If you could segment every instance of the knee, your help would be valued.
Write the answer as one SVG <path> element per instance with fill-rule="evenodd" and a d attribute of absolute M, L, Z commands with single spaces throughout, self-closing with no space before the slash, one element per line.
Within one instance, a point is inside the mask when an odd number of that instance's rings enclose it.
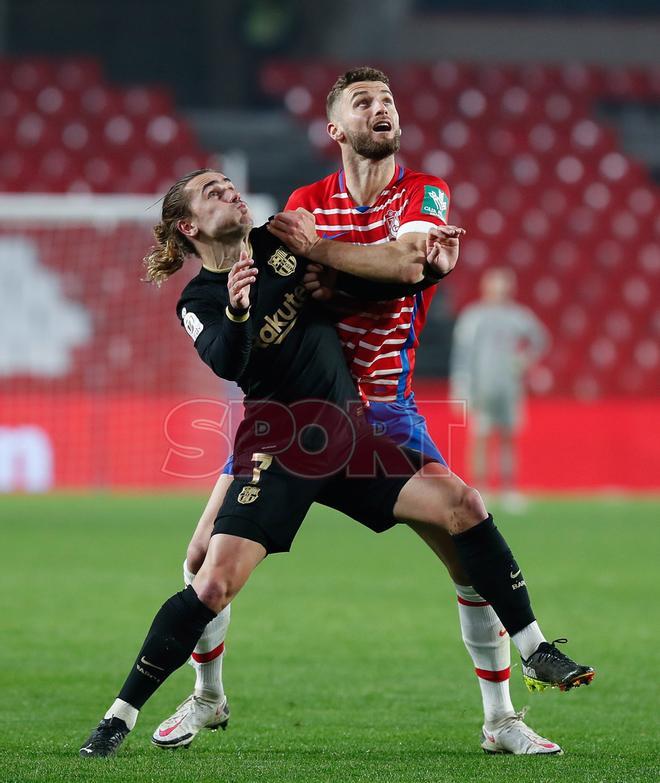
<path fill-rule="evenodd" d="M 231 601 L 238 591 L 236 585 L 236 581 L 232 578 L 231 574 L 222 573 L 222 574 L 213 573 L 207 576 L 200 574 L 196 579 L 194 585 L 198 597 L 204 604 L 217 613 L 219 613 L 229 605 Z"/>
<path fill-rule="evenodd" d="M 484 502 L 479 492 L 472 487 L 466 486 L 461 499 L 461 504 L 465 512 L 473 518 L 475 522 L 479 522 L 486 518 L 487 512 Z"/>
<path fill-rule="evenodd" d="M 455 523 L 455 532 L 463 532 L 473 527 L 483 520 L 487 517 L 487 513 L 485 505 L 481 496 L 477 490 L 465 484 L 457 494 L 453 516 Z"/>

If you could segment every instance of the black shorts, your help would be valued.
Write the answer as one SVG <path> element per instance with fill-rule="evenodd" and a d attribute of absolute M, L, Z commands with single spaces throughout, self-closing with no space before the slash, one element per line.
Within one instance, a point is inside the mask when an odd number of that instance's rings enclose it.
<path fill-rule="evenodd" d="M 264 546 L 268 553 L 289 551 L 293 541 L 312 503 L 316 502 L 337 509 L 375 532 L 382 532 L 397 524 L 393 510 L 400 492 L 409 479 L 426 463 L 432 461 L 419 453 L 398 445 L 381 436 L 377 438 L 377 459 L 365 470 L 363 465 L 351 464 L 328 476 L 306 477 L 292 472 L 283 465 L 278 457 L 265 454 L 254 454 L 251 476 L 244 470 L 235 476 L 216 519 L 213 534 L 225 533 L 256 541 Z M 361 445 L 368 450 L 370 437 L 361 439 Z"/>

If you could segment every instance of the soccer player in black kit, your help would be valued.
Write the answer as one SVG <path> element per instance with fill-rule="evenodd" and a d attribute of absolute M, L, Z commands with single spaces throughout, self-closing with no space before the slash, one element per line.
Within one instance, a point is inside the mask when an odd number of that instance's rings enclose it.
<path fill-rule="evenodd" d="M 157 613 L 119 695 L 79 752 L 82 757 L 112 756 L 136 722 L 139 710 L 168 676 L 187 661 L 207 623 L 234 598 L 256 566 L 269 554 L 288 550 L 312 502 L 321 502 L 345 513 L 378 533 L 401 521 L 423 528 L 431 541 L 435 530 L 452 534 L 460 558 L 476 589 L 493 607 L 523 657 L 523 672 L 541 683 L 567 688 L 590 682 L 594 669 L 575 663 L 544 638 L 535 619 L 522 572 L 477 492 L 437 463 L 375 435 L 364 421 L 363 408 L 347 367 L 334 326 L 322 307 L 309 300 L 303 282 L 305 260 L 295 256 L 265 227 L 253 229 L 250 212 L 229 180 L 217 171 L 203 170 L 189 174 L 172 187 L 163 201 L 162 220 L 155 232 L 161 250 L 148 273 L 152 280 L 163 279 L 182 265 L 181 251 L 201 258 L 202 270 L 185 288 L 176 310 L 202 359 L 221 377 L 237 381 L 245 393 L 245 416 L 234 442 L 234 479 L 218 514 L 206 558 L 191 586 L 169 598 Z M 433 284 L 456 263 L 459 230 L 449 227 L 429 242 L 455 248 L 455 252 L 442 255 L 429 249 L 418 286 Z M 373 297 L 381 299 L 401 295 L 400 287 L 368 285 Z M 342 283 L 349 289 L 361 283 L 345 278 Z"/>

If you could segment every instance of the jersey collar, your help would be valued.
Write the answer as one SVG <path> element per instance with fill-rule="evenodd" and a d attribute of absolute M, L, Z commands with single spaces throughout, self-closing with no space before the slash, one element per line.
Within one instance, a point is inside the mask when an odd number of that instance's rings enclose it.
<path fill-rule="evenodd" d="M 397 163 L 395 166 L 395 171 L 393 177 L 383 190 L 376 201 L 377 202 L 384 191 L 387 190 L 400 181 L 404 175 L 404 167 Z M 339 191 L 344 194 L 353 203 L 353 199 L 346 189 L 345 174 L 344 169 L 340 169 L 338 173 L 339 181 Z M 361 212 L 365 212 L 372 207 L 368 205 L 354 205 L 354 208 Z"/>

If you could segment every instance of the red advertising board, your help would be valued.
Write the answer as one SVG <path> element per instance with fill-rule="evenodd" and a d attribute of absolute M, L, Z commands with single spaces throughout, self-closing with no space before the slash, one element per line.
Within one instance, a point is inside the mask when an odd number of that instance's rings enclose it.
<path fill-rule="evenodd" d="M 164 395 L 66 393 L 48 394 L 33 392 L 19 396 L 0 393 L 0 491 L 42 491 L 50 489 L 208 489 L 230 453 L 231 434 L 241 417 L 241 405 L 235 401 Z M 609 489 L 651 490 L 660 488 L 657 467 L 660 463 L 660 403 L 650 399 L 606 399 L 587 404 L 563 399 L 529 400 L 520 441 L 520 485 L 524 490 L 569 491 Z M 454 471 L 470 479 L 466 464 L 466 447 L 469 434 L 461 409 L 447 403 L 443 384 L 419 384 L 417 398 L 420 409 L 428 418 L 430 430 Z"/>

